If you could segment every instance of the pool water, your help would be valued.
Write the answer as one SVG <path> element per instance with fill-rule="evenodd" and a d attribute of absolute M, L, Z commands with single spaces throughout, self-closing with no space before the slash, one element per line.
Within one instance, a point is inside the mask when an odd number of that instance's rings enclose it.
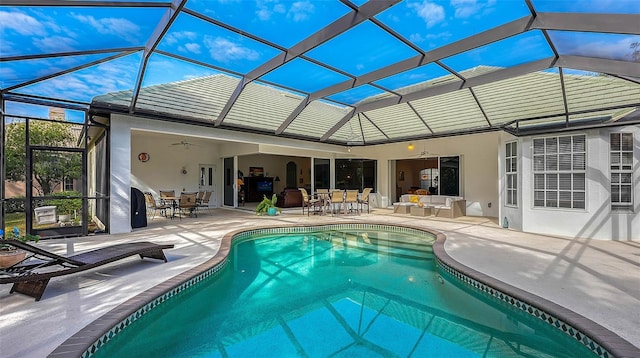
<path fill-rule="evenodd" d="M 391 231 L 343 230 L 291 234 L 259 235 L 234 244 L 226 267 L 213 277 L 185 291 L 146 314 L 98 350 L 96 357 L 132 357 L 141 356 L 168 357 L 590 357 L 592 353 L 569 337 L 518 311 L 484 297 L 440 276 L 436 269 L 432 249 L 434 238 L 425 234 L 405 234 Z"/>

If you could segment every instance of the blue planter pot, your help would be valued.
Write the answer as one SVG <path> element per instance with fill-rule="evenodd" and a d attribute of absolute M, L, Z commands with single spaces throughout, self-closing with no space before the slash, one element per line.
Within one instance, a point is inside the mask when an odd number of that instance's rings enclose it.
<path fill-rule="evenodd" d="M 269 207 L 271 208 L 268 208 L 267 213 L 269 216 L 273 216 L 277 215 L 277 209 L 273 207 Z"/>

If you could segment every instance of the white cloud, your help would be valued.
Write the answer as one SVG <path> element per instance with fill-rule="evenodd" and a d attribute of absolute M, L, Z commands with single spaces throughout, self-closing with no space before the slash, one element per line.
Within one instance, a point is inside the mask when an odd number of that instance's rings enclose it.
<path fill-rule="evenodd" d="M 282 4 L 277 1 L 271 0 L 263 0 L 261 1 L 257 1 L 256 4 L 257 9 L 256 14 L 261 21 L 266 21 L 270 20 L 272 15 L 275 13 L 282 13 L 280 14 L 286 13 L 286 7 Z"/>
<path fill-rule="evenodd" d="M 274 4 L 273 11 L 275 13 L 282 13 L 280 14 L 286 13 L 286 7 L 282 4 L 276 4 L 275 6 Z"/>
<path fill-rule="evenodd" d="M 0 42 L 0 52 L 3 56 L 7 56 L 14 55 L 19 53 L 16 49 L 16 47 L 14 43 L 6 39 L 2 39 Z M 0 35 L 1 37 L 1 32 Z"/>
<path fill-rule="evenodd" d="M 44 52 L 67 52 L 76 50 L 75 46 L 76 42 L 72 39 L 67 37 L 59 36 L 52 36 L 48 37 L 33 39 L 33 43 L 36 47 Z"/>
<path fill-rule="evenodd" d="M 101 34 L 112 35 L 119 37 L 131 43 L 136 43 L 137 41 L 136 36 L 140 30 L 139 26 L 129 20 L 121 18 L 105 18 L 97 19 L 92 16 L 87 16 L 75 14 L 71 14 L 72 17 L 92 27 Z"/>
<path fill-rule="evenodd" d="M 21 12 L 16 11 L 12 12 L 4 11 L 0 11 L 0 31 L 3 32 L 9 29 L 14 31 L 22 35 L 37 35 L 41 36 L 46 35 L 45 27 L 37 20 L 33 17 Z"/>
<path fill-rule="evenodd" d="M 490 9 L 496 4 L 496 0 L 488 0 L 484 2 L 476 0 L 451 0 L 450 2 L 451 6 L 455 9 L 455 18 L 467 18 L 478 15 L 481 15 L 484 10 L 490 12 L 494 9 Z"/>
<path fill-rule="evenodd" d="M 271 11 L 269 9 L 265 8 L 261 8 L 256 11 L 256 14 L 259 19 L 263 21 L 269 20 L 271 15 Z"/>
<path fill-rule="evenodd" d="M 412 33 L 411 35 L 410 33 L 409 39 L 411 42 L 418 43 L 422 42 L 426 39 L 419 33 Z"/>
<path fill-rule="evenodd" d="M 295 22 L 303 21 L 309 18 L 315 11 L 315 6 L 311 2 L 307 1 L 297 1 L 299 2 L 294 2 L 288 12 L 287 17 L 293 18 Z"/>
<path fill-rule="evenodd" d="M 478 12 L 481 8 L 481 5 L 477 4 L 476 0 L 451 0 L 451 4 L 455 9 L 455 18 L 467 18 L 472 16 Z"/>
<path fill-rule="evenodd" d="M 633 37 L 628 37 L 615 41 L 594 41 L 573 45 L 563 44 L 563 52 L 567 54 L 591 57 L 596 57 L 608 59 L 613 59 L 631 61 L 633 50 L 629 47 L 633 40 Z"/>
<path fill-rule="evenodd" d="M 426 35 L 426 38 L 430 40 L 439 39 L 449 39 L 452 35 L 450 32 L 446 31 L 445 32 L 435 33 L 430 33 Z"/>
<path fill-rule="evenodd" d="M 132 78 L 129 74 L 137 72 L 137 61 L 123 61 L 123 58 L 118 60 L 110 61 L 88 69 L 58 77 L 26 87 L 30 92 L 54 98 L 63 98 L 88 101 L 95 96 L 130 88 L 133 84 Z"/>
<path fill-rule="evenodd" d="M 224 38 L 220 37 L 215 38 L 207 36 L 204 40 L 204 44 L 209 51 L 212 58 L 218 61 L 226 63 L 237 60 L 248 60 L 253 61 L 259 58 L 260 56 L 258 52 L 254 50 L 232 42 Z"/>
<path fill-rule="evenodd" d="M 445 19 L 445 11 L 443 7 L 434 3 L 425 0 L 421 3 L 408 3 L 408 7 L 416 12 L 417 15 L 425 21 L 428 28 L 432 27 L 441 22 Z"/>
<path fill-rule="evenodd" d="M 9 68 L 5 66 L 1 67 L 0 68 L 0 79 L 7 80 L 13 80 L 18 79 L 18 75 L 14 69 Z M 7 87 L 8 83 L 3 81 L 2 83 L 2 87 Z"/>
<path fill-rule="evenodd" d="M 197 33 L 190 31 L 179 31 L 177 32 L 172 32 L 168 34 L 166 34 L 163 40 L 165 42 L 169 45 L 173 45 L 184 40 L 188 40 L 192 41 L 196 39 L 198 37 Z"/>
<path fill-rule="evenodd" d="M 202 51 L 200 51 L 201 47 L 199 44 L 195 43 L 188 43 L 184 45 L 184 48 L 189 52 L 190 52 L 198 54 Z"/>

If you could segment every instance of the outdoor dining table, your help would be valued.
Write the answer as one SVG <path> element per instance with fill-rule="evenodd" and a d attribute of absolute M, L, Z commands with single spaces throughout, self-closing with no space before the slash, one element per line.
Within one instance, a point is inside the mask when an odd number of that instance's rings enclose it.
<path fill-rule="evenodd" d="M 346 204 L 345 202 L 346 198 L 347 190 L 343 189 L 330 189 L 329 192 L 314 192 L 313 196 L 320 201 L 320 205 L 322 206 L 322 215 L 325 215 L 327 212 L 327 208 L 330 204 L 332 206 L 329 212 L 333 214 L 333 203 L 330 201 L 332 192 L 342 192 L 342 202 L 339 203 L 345 208 L 346 213 Z M 360 193 L 358 193 L 358 198 L 360 198 Z M 339 209 L 336 211 L 338 212 L 341 210 Z"/>

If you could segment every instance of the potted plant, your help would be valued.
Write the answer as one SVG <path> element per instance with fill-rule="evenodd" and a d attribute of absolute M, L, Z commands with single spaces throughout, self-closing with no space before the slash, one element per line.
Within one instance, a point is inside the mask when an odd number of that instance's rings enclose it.
<path fill-rule="evenodd" d="M 277 195 L 273 194 L 272 198 L 270 199 L 263 195 L 263 199 L 257 206 L 255 211 L 257 215 L 264 215 L 265 213 L 270 216 L 275 216 L 279 212 L 281 212 L 281 208 L 276 207 L 277 199 Z"/>
<path fill-rule="evenodd" d="M 5 237 L 3 230 L 0 230 L 0 267 L 5 268 L 20 262 L 26 257 L 26 252 L 15 247 L 5 242 L 5 240 L 17 240 L 23 242 L 32 241 L 37 242 L 40 237 L 36 235 L 27 234 L 23 235 L 20 234 L 20 230 L 16 227 L 14 227 L 11 233 Z"/>

